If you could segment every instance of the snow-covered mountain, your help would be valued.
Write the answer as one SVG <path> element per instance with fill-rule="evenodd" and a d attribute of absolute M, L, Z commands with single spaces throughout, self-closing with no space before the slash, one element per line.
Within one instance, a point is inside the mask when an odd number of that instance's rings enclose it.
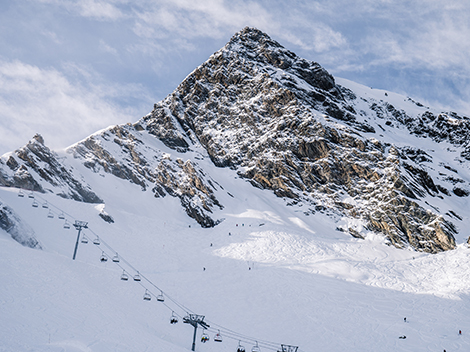
<path fill-rule="evenodd" d="M 469 118 L 450 112 L 442 112 L 395 93 L 370 88 L 333 76 L 317 63 L 300 58 L 257 29 L 245 28 L 189 75 L 165 100 L 155 104 L 153 110 L 135 123 L 106 128 L 64 150 L 51 151 L 39 134 L 25 146 L 0 157 L 0 260 L 5 284 L 0 288 L 5 317 L 0 324 L 0 351 L 183 351 L 191 348 L 192 326 L 181 321 L 188 314 L 205 314 L 211 338 L 219 331 L 225 342 L 201 344 L 199 328 L 197 351 L 236 351 L 239 341 L 249 350 L 267 350 L 310 351 L 384 351 L 469 350 L 470 340 L 455 333 L 469 325 L 468 302 L 470 276 L 465 267 L 470 255 L 467 245 L 470 149 Z M 79 240 L 72 224 L 81 219 L 88 223 Z M 70 259 L 76 240 L 79 245 L 77 261 Z M 176 327 L 168 323 L 172 314 L 180 318 Z M 143 292 L 150 293 L 151 303 L 142 301 Z M 161 293 L 168 299 L 153 305 Z M 131 280 L 140 271 L 143 281 Z M 118 279 L 125 272 L 130 280 Z M 100 245 L 91 245 L 99 237 Z"/>
<path fill-rule="evenodd" d="M 179 198 L 188 215 L 204 227 L 211 227 L 221 222 L 216 212 L 227 206 L 219 198 L 224 185 L 201 166 L 199 161 L 209 157 L 214 165 L 232 170 L 256 187 L 273 191 L 277 196 L 285 199 L 286 206 L 296 207 L 307 216 L 320 212 L 329 214 L 337 219 L 347 218 L 346 223 L 338 223 L 337 229 L 361 238 L 367 230 L 384 234 L 390 243 L 398 247 L 410 245 L 417 250 L 433 252 L 455 248 L 455 237 L 464 223 L 464 216 L 460 210 L 470 192 L 469 163 L 469 120 L 454 113 L 441 113 L 400 95 L 366 88 L 348 81 L 336 80 L 318 64 L 298 57 L 257 29 L 245 28 L 185 79 L 172 94 L 155 106 L 152 112 L 135 123 L 110 127 L 68 148 L 64 156 L 47 149 L 41 137 L 37 136 L 23 148 L 3 156 L 0 162 L 0 184 L 42 192 L 52 192 L 64 197 L 95 203 L 103 202 L 100 191 L 89 187 L 90 174 L 109 174 L 137 185 L 158 197 L 173 196 Z M 70 168 L 71 158 L 80 160 L 89 170 L 78 174 Z"/>

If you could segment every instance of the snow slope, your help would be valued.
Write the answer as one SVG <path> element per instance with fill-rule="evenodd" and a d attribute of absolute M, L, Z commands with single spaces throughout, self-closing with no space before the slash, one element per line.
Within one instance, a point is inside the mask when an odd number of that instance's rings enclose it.
<path fill-rule="evenodd" d="M 398 94 L 368 88 L 340 78 L 335 82 L 355 93 L 348 97 L 349 112 L 356 111 L 354 120 L 335 118 L 325 113 L 339 102 L 328 92 L 326 109 L 314 99 L 309 102 L 318 109 L 300 118 L 308 125 L 314 122 L 355 136 L 362 129 L 364 142 L 383 144 L 383 160 L 394 159 L 392 149 L 401 151 L 412 167 L 424 171 L 441 187 L 437 193 L 416 186 L 418 206 L 457 224 L 456 248 L 435 254 L 413 251 L 411 246 L 399 249 L 389 245 L 385 237 L 367 230 L 363 218 L 308 210 L 309 204 L 300 201 L 287 204 L 271 190 L 253 187 L 238 171 L 250 168 L 251 155 L 239 169 L 213 165 L 219 156 L 242 157 L 240 145 L 275 137 L 274 126 L 286 126 L 266 111 L 262 114 L 270 123 L 261 126 L 266 133 L 249 135 L 253 128 L 248 125 L 235 134 L 233 126 L 224 126 L 207 114 L 207 131 L 198 136 L 183 128 L 170 111 L 170 99 L 138 123 L 108 128 L 64 151 L 50 151 L 38 135 L 30 145 L 41 152 L 33 155 L 23 148 L 16 162 L 12 153 L 4 156 L 6 185 L 28 184 L 41 170 L 56 177 L 54 183 L 42 178 L 33 199 L 14 188 L 0 187 L 0 206 L 7 206 L 31 239 L 38 241 L 37 249 L 25 248 L 0 229 L 0 351 L 176 351 L 190 351 L 194 329 L 182 320 L 188 314 L 205 315 L 210 341 L 204 344 L 200 341 L 203 331 L 197 330 L 196 351 L 235 351 L 240 343 L 249 351 L 278 351 L 284 345 L 298 346 L 300 351 L 470 351 L 470 284 L 468 236 L 468 197 L 455 193 L 456 183 L 470 185 L 469 166 L 465 159 L 467 136 L 450 128 L 438 142 L 419 134 L 418 123 L 429 109 L 435 120 L 452 125 L 453 114 L 441 114 Z M 209 183 L 220 206 L 203 208 L 220 224 L 205 229 L 186 213 L 179 198 L 154 190 L 159 175 L 129 172 L 135 168 L 154 172 L 160 164 L 175 168 L 176 192 L 198 192 L 188 187 L 190 176 L 202 175 L 198 181 Z M 277 70 L 254 61 L 253 84 L 262 83 L 268 88 L 285 80 L 300 96 L 316 89 L 317 93 L 333 84 L 333 78 L 317 64 L 300 61 L 294 70 Z M 381 198 L 380 184 L 362 180 L 352 186 L 356 194 L 326 189 L 324 195 L 332 195 L 330 204 L 340 203 L 370 213 L 390 200 Z M 81 199 L 103 200 L 102 204 L 78 202 L 55 196 L 52 192 L 83 195 Z M 81 233 L 76 260 L 72 259 L 78 235 L 72 224 L 78 219 L 89 224 Z M 247 110 L 256 110 L 264 98 L 274 107 L 270 94 L 261 94 L 247 103 Z M 200 142 L 202 135 L 209 141 L 225 141 L 211 154 Z M 198 172 L 184 173 L 178 168 L 191 160 Z M 370 204 L 361 194 L 370 188 L 378 195 Z M 347 159 L 355 150 L 337 156 L 348 164 L 361 159 Z M 411 188 L 421 172 L 406 174 Z M 205 88 L 185 80 L 182 89 Z M 354 229 L 365 239 L 359 239 L 340 229 Z M 275 154 L 272 146 L 264 151 L 268 162 Z M 234 125 L 238 124 L 239 105 L 234 104 Z M 277 50 L 265 52 L 293 56 L 290 52 Z M 194 197 L 196 205 L 203 207 L 204 198 Z M 214 342 L 214 335 L 220 332 L 224 342 Z M 268 59 L 282 66 L 278 55 Z M 408 124 L 400 122 L 409 116 L 416 117 Z M 170 325 L 170 317 L 178 317 L 178 324 Z M 310 70 L 299 70 L 305 62 Z M 109 215 L 109 223 L 98 215 Z M 213 56 L 214 66 L 221 55 Z M 25 159 L 31 162 L 28 174 Z M 141 281 L 132 280 L 139 273 Z M 142 299 L 150 293 L 151 301 Z M 124 273 L 130 280 L 121 280 Z"/>
<path fill-rule="evenodd" d="M 197 330 L 196 351 L 235 351 L 239 342 L 249 351 L 257 342 L 262 351 L 280 350 L 282 344 L 298 346 L 300 351 L 468 351 L 470 344 L 467 328 L 470 322 L 468 266 L 470 251 L 464 244 L 454 250 L 433 255 L 385 246 L 383 238 L 369 233 L 364 241 L 333 229 L 332 219 L 320 213 L 306 217 L 296 207 L 286 207 L 282 201 L 269 192 L 254 188 L 229 170 L 212 167 L 211 172 L 219 180 L 223 177 L 225 191 L 235 196 L 224 199 L 226 206 L 217 216 L 226 219 L 215 228 L 203 229 L 185 215 L 178 201 L 172 198 L 157 199 L 134 184 L 121 182 L 109 175 L 90 181 L 101 190 L 106 206 L 75 202 L 51 195 L 35 194 L 39 207 L 33 208 L 28 197 L 18 197 L 16 189 L 0 188 L 0 201 L 10 206 L 34 231 L 43 251 L 22 247 L 5 232 L 0 232 L 1 302 L 0 351 L 186 351 L 191 349 L 193 328 L 180 319 L 188 312 L 205 315 L 211 340 L 204 345 L 200 341 L 202 330 Z M 57 216 L 63 211 L 69 223 L 79 220 L 87 221 L 89 228 L 82 231 L 90 241 L 79 245 L 76 261 L 71 260 L 78 231 L 64 228 Z M 114 218 L 115 223 L 104 222 L 98 215 L 103 209 Z M 169 320 L 173 310 L 179 317 L 179 324 L 170 325 Z M 149 303 L 141 298 L 147 288 L 154 295 Z M 137 269 L 145 279 L 138 283 L 131 279 Z M 214 342 L 212 337 L 219 330 L 224 339 L 222 343 Z M 128 282 L 119 279 L 123 269 L 132 277 Z M 103 250 L 110 257 L 106 263 L 99 262 Z M 155 300 L 162 290 L 165 298 L 164 304 Z M 117 265 L 110 260 L 118 252 L 121 260 Z M 99 247 L 91 243 L 97 234 L 101 240 Z M 54 212 L 54 219 L 47 217 L 49 209 Z M 49 208 L 40 206 L 47 200 Z"/>

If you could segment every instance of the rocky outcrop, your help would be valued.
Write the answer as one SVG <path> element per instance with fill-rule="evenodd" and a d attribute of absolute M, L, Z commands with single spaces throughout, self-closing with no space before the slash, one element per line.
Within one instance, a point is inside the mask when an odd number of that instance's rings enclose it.
<path fill-rule="evenodd" d="M 155 132 L 157 123 L 154 119 L 147 124 L 148 118 L 144 118 L 140 123 L 133 125 L 116 126 L 90 137 L 68 149 L 68 152 L 76 158 L 83 160 L 84 165 L 95 173 L 104 172 L 141 187 L 142 191 L 151 190 L 157 198 L 164 197 L 168 195 L 179 198 L 183 207 L 188 215 L 193 218 L 203 227 L 214 227 L 217 223 L 217 219 L 213 219 L 211 215 L 214 208 L 221 210 L 222 206 L 216 198 L 214 192 L 216 183 L 200 169 L 195 161 L 184 161 L 180 158 L 172 159 L 169 154 L 163 152 L 156 138 L 157 134 L 166 146 L 174 148 L 179 152 L 184 153 L 187 149 L 188 145 L 182 134 L 173 133 L 168 132 L 175 125 L 169 124 L 166 136 Z M 161 116 L 154 113 L 159 109 L 155 109 L 151 116 Z M 164 131 L 165 129 L 159 126 L 158 130 Z M 169 135 L 180 137 L 171 139 Z M 146 139 L 146 144 L 142 141 Z"/>
<path fill-rule="evenodd" d="M 391 245 L 434 253 L 455 248 L 454 236 L 459 229 L 454 222 L 463 220 L 454 210 L 440 211 L 434 200 L 470 196 L 470 180 L 459 173 L 459 166 L 448 160 L 456 160 L 463 166 L 470 160 L 469 119 L 453 113 L 437 113 L 412 100 L 406 102 L 413 108 L 405 109 L 397 97 L 388 102 L 387 93 L 380 98 L 367 92 L 357 92 L 336 83 L 335 78 L 317 63 L 299 57 L 257 29 L 246 28 L 233 36 L 229 42 L 189 75 L 167 98 L 156 104 L 151 112 L 136 123 L 112 127 L 91 136 L 68 149 L 68 153 L 83 163 L 90 172 L 113 176 L 136 185 L 143 191 L 151 191 L 158 198 L 168 196 L 178 197 L 187 214 L 204 227 L 211 227 L 219 223 L 214 211 L 224 207 L 217 198 L 217 191 L 223 188 L 189 155 L 196 155 L 196 150 L 205 150 L 215 166 L 231 168 L 255 187 L 268 190 L 285 200 L 286 206 L 300 206 L 304 214 L 325 213 L 337 219 L 353 219 L 362 226 L 338 228 L 358 239 L 364 238 L 363 229 L 383 234 Z M 81 180 L 46 147 L 40 136 L 36 136 L 28 145 L 0 161 L 0 184 L 44 192 L 61 190 L 61 195 L 88 202 L 99 201 L 99 197 L 87 186 L 83 175 Z M 456 157 L 436 161 L 432 150 L 420 148 L 406 142 L 410 135 L 436 143 L 445 142 L 459 151 Z M 406 138 L 396 143 L 399 132 L 406 131 Z M 393 130 L 391 139 L 385 133 Z"/>
<path fill-rule="evenodd" d="M 34 236 L 34 232 L 10 207 L 5 204 L 0 204 L 0 228 L 10 234 L 13 239 L 24 246 L 37 249 L 43 249 L 39 243 Z"/>
<path fill-rule="evenodd" d="M 275 194 L 286 199 L 287 204 L 309 204 L 307 213 L 324 212 L 363 219 L 368 229 L 384 234 L 392 245 L 399 247 L 411 246 L 418 250 L 433 252 L 454 248 L 456 227 L 448 220 L 423 208 L 417 199 L 426 196 L 446 196 L 445 187 L 434 181 L 423 166 L 424 153 L 413 154 L 412 148 L 395 148 L 367 135 L 377 130 L 361 116 L 365 114 L 375 114 L 376 118 L 411 127 L 421 125 L 404 112 L 385 102 L 373 102 L 369 104 L 370 112 L 358 111 L 355 105 L 359 98 L 349 89 L 336 85 L 334 78 L 318 64 L 298 57 L 265 34 L 253 28 L 246 28 L 234 36 L 226 46 L 214 54 L 183 81 L 173 93 L 155 107 L 154 112 L 142 120 L 149 126 L 165 126 L 175 138 L 161 138 L 170 148 L 172 143 L 181 149 L 180 137 L 184 134 L 194 143 L 201 143 L 216 166 L 236 168 L 240 176 L 247 179 L 256 187 L 272 190 Z M 447 136 L 455 141 L 464 134 L 452 133 Z M 346 196 L 355 200 L 353 206 L 342 201 Z M 459 189 L 453 194 L 465 195 Z M 443 127 L 436 124 L 436 129 Z"/>
<path fill-rule="evenodd" d="M 61 197 L 73 199 L 79 201 L 94 203 L 103 202 L 91 189 L 87 184 L 77 179 L 71 170 L 66 168 L 59 159 L 57 155 L 46 146 L 42 137 L 37 134 L 33 138 L 27 145 L 7 155 L 5 161 L 5 156 L 0 159 L 0 186 L 14 187 L 43 193 L 55 191 Z"/>

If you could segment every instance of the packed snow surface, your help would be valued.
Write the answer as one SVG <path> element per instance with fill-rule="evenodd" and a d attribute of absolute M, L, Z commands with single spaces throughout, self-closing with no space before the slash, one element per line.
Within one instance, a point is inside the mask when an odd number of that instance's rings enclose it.
<path fill-rule="evenodd" d="M 296 207 L 287 207 L 283 201 L 269 192 L 254 188 L 229 170 L 213 168 L 218 180 L 225 175 L 226 207 L 216 215 L 225 220 L 215 228 L 203 229 L 184 213 L 177 199 L 170 197 L 155 199 L 151 193 L 110 176 L 96 176 L 94 188 L 99 187 L 106 203 L 97 205 L 76 202 L 45 194 L 34 194 L 39 206 L 35 209 L 29 196 L 18 197 L 18 189 L 0 188 L 0 201 L 13 209 L 33 230 L 43 250 L 26 248 L 17 243 L 6 232 L 0 231 L 1 305 L 0 334 L 0 351 L 187 351 L 191 349 L 194 328 L 181 319 L 188 313 L 204 315 L 210 341 L 201 344 L 202 328 L 197 330 L 196 351 L 236 351 L 239 342 L 249 352 L 257 343 L 261 351 L 280 350 L 281 344 L 298 346 L 301 351 L 470 351 L 470 278 L 469 269 L 470 249 L 462 243 L 455 250 L 432 255 L 387 246 L 382 237 L 369 233 L 363 241 L 336 230 L 334 220 L 320 213 L 307 216 Z M 88 221 L 88 227 L 81 232 L 89 240 L 87 244 L 79 242 L 76 260 L 71 260 L 78 233 L 73 227 L 64 230 L 63 223 L 73 224 L 76 220 Z M 104 211 L 113 217 L 115 223 L 107 223 L 97 215 Z M 216 343 L 213 338 L 219 330 L 224 341 Z M 172 313 L 179 318 L 178 324 L 169 324 Z M 151 301 L 142 300 L 146 291 L 151 294 Z M 138 270 L 143 281 L 132 280 Z M 130 278 L 126 281 L 119 279 L 124 271 Z M 160 293 L 166 298 L 164 302 L 156 301 Z M 92 244 L 98 235 L 101 245 Z M 111 260 L 118 253 L 120 263 Z M 109 259 L 100 263 L 103 253 Z M 47 217 L 50 210 L 55 218 Z M 48 208 L 41 207 L 47 201 Z"/>

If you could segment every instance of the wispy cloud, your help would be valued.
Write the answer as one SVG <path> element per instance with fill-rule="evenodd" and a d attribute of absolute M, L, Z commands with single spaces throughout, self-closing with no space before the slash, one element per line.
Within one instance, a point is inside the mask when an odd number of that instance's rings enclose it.
<path fill-rule="evenodd" d="M 248 25 L 259 26 L 269 30 L 279 26 L 272 19 L 269 12 L 264 8 L 255 2 L 240 1 L 236 2 L 230 2 L 222 0 L 192 1 L 188 0 L 177 0 L 173 1 L 148 1 L 143 5 L 134 8 L 136 16 L 135 31 L 139 36 L 171 39 L 176 37 L 193 38 L 203 37 L 208 38 L 218 38 L 225 37 L 228 31 L 232 33 Z M 142 27 L 146 28 L 145 32 Z"/>
<path fill-rule="evenodd" d="M 96 77 L 96 73 L 88 71 L 84 68 L 73 65 L 63 68 L 68 73 L 68 77 L 54 69 L 43 69 L 17 61 L 8 62 L 0 61 L 0 134 L 2 138 L 0 142 L 0 153 L 8 151 L 8 146 L 20 147 L 28 141 L 23 139 L 26 134 L 31 137 L 36 133 L 42 134 L 49 146 L 56 148 L 65 147 L 77 141 L 79 136 L 83 138 L 97 130 L 113 124 L 135 121 L 139 111 L 134 107 L 120 106 L 114 102 L 117 98 L 130 99 L 130 97 L 139 97 L 146 94 L 139 86 L 124 86 L 114 85 L 109 82 L 100 82 L 98 78 L 90 81 L 90 77 Z"/>
<path fill-rule="evenodd" d="M 70 13 L 99 20 L 109 20 L 113 21 L 124 17 L 124 14 L 118 6 L 127 3 L 127 1 L 91 0 L 38 0 L 39 2 L 64 8 Z"/>
<path fill-rule="evenodd" d="M 143 102 L 149 105 L 170 93 L 185 76 L 226 43 L 233 34 L 246 26 L 257 27 L 298 55 L 318 62 L 334 74 L 371 86 L 394 90 L 432 102 L 442 100 L 442 105 L 454 105 L 457 109 L 470 112 L 470 40 L 470 3 L 466 0 L 317 0 L 313 1 L 251 0 L 31 0 L 12 3 L 0 13 L 0 152 L 5 151 L 3 145 L 21 146 L 36 132 L 43 133 L 47 143 L 59 147 L 65 146 L 107 125 L 138 119 Z"/>

